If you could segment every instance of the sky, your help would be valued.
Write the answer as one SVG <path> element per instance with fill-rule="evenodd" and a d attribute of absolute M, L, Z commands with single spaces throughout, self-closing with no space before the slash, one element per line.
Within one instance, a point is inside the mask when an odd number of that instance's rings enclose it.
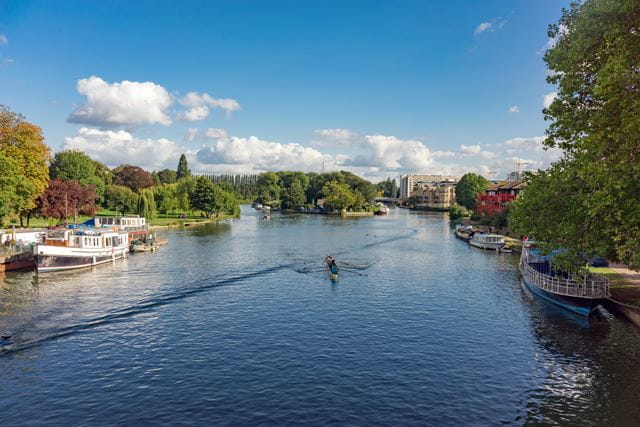
<path fill-rule="evenodd" d="M 352 171 L 375 181 L 408 173 L 457 174 L 476 172 L 491 178 L 502 178 L 512 170 L 545 168 L 562 154 L 557 150 L 546 151 L 541 147 L 547 125 L 541 109 L 554 98 L 554 88 L 546 83 L 547 70 L 543 60 L 544 50 L 554 42 L 547 37 L 547 26 L 557 21 L 568 0 L 404 1 L 186 1 L 50 1 L 0 0 L 0 101 L 42 128 L 51 150 L 79 149 L 111 167 L 126 163 L 139 165 L 148 170 L 175 169 L 181 152 L 186 154 L 193 173 L 255 173 L 267 170 Z"/>

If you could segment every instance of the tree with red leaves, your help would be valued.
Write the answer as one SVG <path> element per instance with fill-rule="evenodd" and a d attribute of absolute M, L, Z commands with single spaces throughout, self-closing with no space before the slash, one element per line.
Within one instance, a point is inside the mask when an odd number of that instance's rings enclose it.
<path fill-rule="evenodd" d="M 78 214 L 90 215 L 94 215 L 96 211 L 96 202 L 97 196 L 94 184 L 83 186 L 77 181 L 73 180 L 67 181 L 59 179 L 50 180 L 47 190 L 39 197 L 39 211 L 42 216 L 64 220 L 72 216 L 76 222 Z"/>
<path fill-rule="evenodd" d="M 135 192 L 137 192 L 141 189 L 150 187 L 154 185 L 154 180 L 151 174 L 139 167 L 129 165 L 125 165 L 116 169 L 117 171 L 115 175 L 114 182 L 117 185 L 122 185 L 128 187 Z"/>

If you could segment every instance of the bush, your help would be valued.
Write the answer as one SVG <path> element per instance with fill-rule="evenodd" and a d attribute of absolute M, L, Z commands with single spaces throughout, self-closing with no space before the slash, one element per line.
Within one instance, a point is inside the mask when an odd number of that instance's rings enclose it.
<path fill-rule="evenodd" d="M 449 215 L 451 220 L 455 220 L 464 217 L 469 216 L 469 212 L 466 208 L 462 206 L 457 204 L 454 204 L 450 206 L 449 211 Z"/>
<path fill-rule="evenodd" d="M 470 217 L 471 220 L 473 221 L 477 221 L 481 220 L 482 216 L 481 215 L 477 213 L 473 213 Z"/>

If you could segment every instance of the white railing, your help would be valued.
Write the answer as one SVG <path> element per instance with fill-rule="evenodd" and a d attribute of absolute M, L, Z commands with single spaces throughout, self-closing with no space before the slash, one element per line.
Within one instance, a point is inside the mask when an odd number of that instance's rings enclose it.
<path fill-rule="evenodd" d="M 520 271 L 524 279 L 528 282 L 542 289 L 555 294 L 578 297 L 591 298 L 606 298 L 610 296 L 609 291 L 609 280 L 605 277 L 594 275 L 587 275 L 580 281 L 576 281 L 570 276 L 566 278 L 542 273 L 527 263 L 527 257 L 523 254 L 520 261 Z"/>

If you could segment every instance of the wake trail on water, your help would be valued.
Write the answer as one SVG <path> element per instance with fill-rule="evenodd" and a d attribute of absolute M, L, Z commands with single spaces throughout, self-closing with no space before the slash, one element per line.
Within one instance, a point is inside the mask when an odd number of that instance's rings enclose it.
<path fill-rule="evenodd" d="M 227 277 L 216 276 L 221 279 L 210 283 L 211 278 L 201 280 L 202 285 L 192 288 L 184 288 L 142 300 L 131 306 L 117 310 L 105 315 L 86 320 L 81 323 L 59 328 L 48 335 L 27 341 L 0 346 L 0 356 L 23 351 L 37 346 L 47 342 L 55 340 L 91 329 L 106 325 L 119 320 L 148 312 L 156 308 L 217 288 L 244 284 L 246 280 L 285 269 L 290 268 L 291 264 L 284 264 L 267 268 L 261 270 Z"/>

